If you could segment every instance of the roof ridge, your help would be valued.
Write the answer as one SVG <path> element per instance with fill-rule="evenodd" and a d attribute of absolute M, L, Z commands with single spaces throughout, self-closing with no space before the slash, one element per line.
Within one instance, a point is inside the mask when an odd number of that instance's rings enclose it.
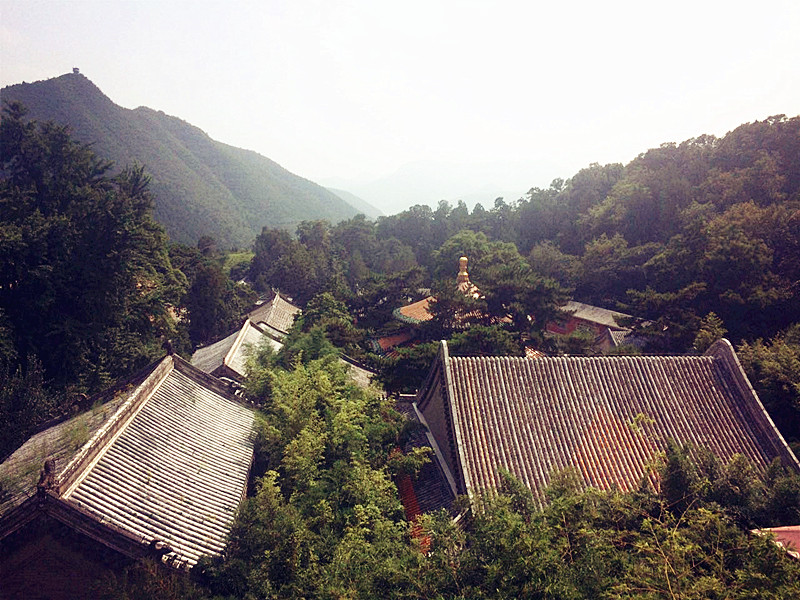
<path fill-rule="evenodd" d="M 718 358 L 704 353 L 704 355 L 639 355 L 633 356 L 629 355 L 613 356 L 604 355 L 600 356 L 573 355 L 533 357 L 508 355 L 478 356 L 449 356 L 450 360 L 460 361 L 465 360 L 473 361 L 482 360 L 505 360 L 519 362 L 527 362 L 531 361 L 544 362 L 567 361 L 584 361 L 588 362 L 597 361 L 618 362 L 629 361 L 646 362 L 659 360 L 664 361 L 675 361 L 684 360 L 700 362 L 712 362 Z"/>
<path fill-rule="evenodd" d="M 111 444 L 131 421 L 154 392 L 174 368 L 173 355 L 166 355 L 152 372 L 133 392 L 130 397 L 121 404 L 115 412 L 92 437 L 86 442 L 62 471 L 57 476 L 53 487 L 58 495 L 66 498 L 86 475 L 90 469 L 91 465 L 95 464 Z"/>

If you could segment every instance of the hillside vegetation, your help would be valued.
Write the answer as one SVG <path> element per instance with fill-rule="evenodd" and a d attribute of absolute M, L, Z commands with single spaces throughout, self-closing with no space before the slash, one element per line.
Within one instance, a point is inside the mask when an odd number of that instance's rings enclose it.
<path fill-rule="evenodd" d="M 524 598 L 691 599 L 798 598 L 800 566 L 768 538 L 749 534 L 751 528 L 798 523 L 800 516 L 800 478 L 775 464 L 760 476 L 739 456 L 724 465 L 709 455 L 692 464 L 688 450 L 670 444 L 656 465 L 660 489 L 643 484 L 629 493 L 580 488 L 570 469 L 554 475 L 546 507 L 539 509 L 527 488 L 507 475 L 499 492 L 456 503 L 464 511 L 458 524 L 445 511 L 423 517 L 413 528 L 403 515 L 395 480 L 422 467 L 425 452 L 399 453 L 412 433 L 385 395 L 356 387 L 339 361 L 335 345 L 368 360 L 366 335 L 393 329 L 392 310 L 431 285 L 437 297 L 429 327 L 419 329 L 420 341 L 451 337 L 454 353 L 517 353 L 522 343 L 560 352 L 542 332 L 543 324 L 569 296 L 623 308 L 652 319 L 648 338 L 655 349 L 694 353 L 728 329 L 759 392 L 784 433 L 797 426 L 800 406 L 800 226 L 800 119 L 775 118 L 739 128 L 724 139 L 704 138 L 649 151 L 628 165 L 595 166 L 510 204 L 500 200 L 489 210 L 442 204 L 434 211 L 423 205 L 373 223 L 361 215 L 332 226 L 324 221 L 301 221 L 294 239 L 286 230 L 265 228 L 256 240 L 250 273 L 257 286 L 279 285 L 306 305 L 278 355 L 264 347 L 250 359 L 247 395 L 261 410 L 256 432 L 255 491 L 244 501 L 223 556 L 201 560 L 190 576 L 146 560 L 104 579 L 95 597 L 171 599 L 309 598 L 488 599 Z M 212 238 L 201 238 L 195 247 L 171 245 L 153 217 L 147 176 L 139 166 L 117 173 L 58 124 L 30 122 L 19 104 L 13 104 L 0 122 L 0 411 L 0 456 L 5 456 L 49 418 L 88 408 L 85 396 L 158 357 L 177 340 L 178 352 L 230 332 L 252 299 L 247 287 L 235 285 L 223 272 L 224 258 Z M 398 359 L 372 358 L 401 383 L 431 364 L 424 342 Z M 482 294 L 465 296 L 454 289 L 456 265 L 461 254 L 470 256 L 470 275 Z"/>
<path fill-rule="evenodd" d="M 439 300 L 433 307 L 434 319 L 416 330 L 416 343 L 456 337 L 467 352 L 519 353 L 523 343 L 548 352 L 591 352 L 581 340 L 561 340 L 543 335 L 544 324 L 569 297 L 642 318 L 639 334 L 648 342 L 644 352 L 671 353 L 700 352 L 722 334 L 731 339 L 773 418 L 788 438 L 800 442 L 800 163 L 800 117 L 778 116 L 740 126 L 722 138 L 703 136 L 646 151 L 628 164 L 590 165 L 567 180 L 555 180 L 548 189 L 535 188 L 518 201 L 495 200 L 493 207 L 440 204 L 436 210 L 422 204 L 373 222 L 358 217 L 332 225 L 320 222 L 302 222 L 294 240 L 285 232 L 266 228 L 257 239 L 250 273 L 255 286 L 276 286 L 304 302 L 322 292 L 331 292 L 357 319 L 358 330 L 340 338 L 349 340 L 348 353 L 357 354 L 357 336 L 389 334 L 398 327 L 391 310 L 420 296 L 418 289 L 431 287 Z M 424 378 L 436 346 L 420 344 L 394 358 L 375 359 L 388 386 L 409 391 Z M 482 299 L 466 298 L 454 291 L 458 257 L 468 255 L 471 280 L 483 293 Z"/>
<path fill-rule="evenodd" d="M 800 117 L 778 117 L 743 125 L 722 138 L 704 136 L 646 151 L 629 164 L 590 165 L 568 180 L 555 180 L 548 189 L 532 188 L 525 197 L 509 202 L 498 198 L 488 210 L 479 204 L 470 212 L 462 202 L 455 207 L 442 201 L 436 210 L 424 205 L 371 222 L 358 217 L 333 226 L 319 222 L 302 223 L 294 240 L 274 229 L 265 229 L 257 240 L 251 274 L 257 285 L 276 285 L 303 300 L 328 290 L 354 307 L 378 306 L 364 299 L 376 289 L 373 300 L 380 300 L 379 282 L 420 267 L 420 285 L 454 278 L 459 255 L 468 255 L 473 283 L 490 292 L 500 264 L 537 275 L 560 285 L 578 300 L 620 310 L 651 320 L 652 350 L 682 352 L 690 349 L 703 318 L 715 312 L 735 341 L 773 336 L 800 319 Z"/>
<path fill-rule="evenodd" d="M 72 73 L 48 80 L 5 87 L 0 93 L 3 102 L 20 101 L 27 107 L 30 118 L 69 126 L 76 140 L 91 144 L 97 154 L 116 163 L 118 170 L 126 165 L 141 164 L 152 178 L 151 191 L 155 200 L 154 216 L 163 225 L 172 240 L 183 243 L 194 243 L 204 235 L 214 236 L 224 247 L 242 247 L 250 243 L 263 226 L 293 229 L 301 220 L 311 218 L 336 221 L 354 216 L 360 211 L 323 187 L 289 172 L 276 163 L 254 152 L 233 147 L 213 140 L 201 130 L 178 118 L 144 107 L 131 110 L 116 105 L 82 74 Z"/>

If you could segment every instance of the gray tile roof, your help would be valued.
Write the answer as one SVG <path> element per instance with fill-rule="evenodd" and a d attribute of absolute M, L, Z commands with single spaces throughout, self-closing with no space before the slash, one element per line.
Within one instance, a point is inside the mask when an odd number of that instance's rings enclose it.
<path fill-rule="evenodd" d="M 116 410 L 125 397 L 121 396 L 94 410 L 87 411 L 66 421 L 57 424 L 32 436 L 0 465 L 0 516 L 21 504 L 36 493 L 40 472 L 46 460 L 53 460 L 57 471 L 66 466 L 89 437 L 97 431 Z"/>
<path fill-rule="evenodd" d="M 248 314 L 248 318 L 253 322 L 281 334 L 286 335 L 293 324 L 296 316 L 301 313 L 301 309 L 285 299 L 277 292 L 274 297 L 268 302 L 255 309 Z"/>
<path fill-rule="evenodd" d="M 257 347 L 262 343 L 268 343 L 276 352 L 282 348 L 282 344 L 274 339 L 261 327 L 247 319 L 238 331 L 206 347 L 197 349 L 191 359 L 191 364 L 206 373 L 218 375 L 231 375 L 241 381 L 246 377 L 245 368 L 247 356 L 251 348 Z M 223 367 L 227 367 L 224 373 L 217 372 Z"/>
<path fill-rule="evenodd" d="M 358 361 L 344 354 L 340 354 L 339 360 L 346 368 L 350 377 L 359 387 L 368 388 L 372 385 L 372 382 L 377 373 Z"/>
<path fill-rule="evenodd" d="M 156 366 L 146 380 L 115 406 L 115 410 L 70 459 L 57 466 L 55 478 L 47 493 L 51 499 L 90 516 L 113 532 L 120 531 L 146 545 L 156 541 L 166 542 L 172 550 L 171 559 L 187 566 L 193 565 L 201 555 L 221 553 L 237 508 L 245 493 L 253 452 L 252 432 L 254 412 L 237 402 L 217 380 L 199 371 L 177 357 L 169 356 Z M 13 526 L 0 519 L 0 533 L 13 531 Z"/>
<path fill-rule="evenodd" d="M 571 313 L 573 317 L 605 326 L 616 329 L 623 328 L 617 323 L 616 318 L 630 318 L 630 315 L 575 301 L 570 301 L 562 307 L 563 311 Z"/>
<path fill-rule="evenodd" d="M 191 364 L 201 370 L 207 373 L 211 373 L 224 364 L 225 358 L 233 346 L 241 330 L 234 332 L 226 337 L 205 347 L 199 348 L 195 351 L 191 358 Z"/>
<path fill-rule="evenodd" d="M 33 435 L 21 446 L 0 464 L 0 518 L 36 494 L 40 472 L 45 461 L 53 460 L 56 472 L 60 472 L 69 464 L 82 448 L 116 413 L 122 403 L 129 399 L 134 390 L 150 375 L 155 367 L 153 364 L 107 390 L 90 398 L 82 412 L 68 419 L 60 419 L 45 425 L 39 432 Z"/>
<path fill-rule="evenodd" d="M 587 485 L 605 488 L 616 486 L 628 491 L 638 485 L 655 453 L 665 447 L 668 438 L 709 449 L 724 461 L 740 452 L 762 470 L 776 457 L 799 471 L 800 465 L 785 443 L 750 386 L 729 343 L 722 339 L 703 357 L 571 357 L 530 359 L 513 357 L 449 357 L 444 344 L 426 385 L 417 396 L 417 404 L 429 422 L 451 465 L 461 494 L 496 488 L 500 483 L 498 468 L 506 468 L 530 488 L 540 501 L 554 471 L 574 466 Z"/>

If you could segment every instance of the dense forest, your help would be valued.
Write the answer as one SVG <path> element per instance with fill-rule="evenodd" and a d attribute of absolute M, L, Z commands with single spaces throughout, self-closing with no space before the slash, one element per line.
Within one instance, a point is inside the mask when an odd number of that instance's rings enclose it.
<path fill-rule="evenodd" d="M 104 585 L 98 598 L 719 598 L 796 597 L 800 592 L 800 566 L 768 539 L 748 533 L 751 528 L 800 523 L 800 480 L 776 464 L 760 475 L 743 459 L 721 464 L 711 455 L 693 463 L 686 448 L 671 446 L 651 468 L 660 474 L 660 490 L 645 483 L 631 493 L 580 488 L 569 469 L 555 477 L 544 509 L 510 476 L 499 493 L 461 502 L 458 523 L 445 513 L 427 515 L 413 528 L 400 507 L 394 478 L 418 470 L 428 458 L 424 452 L 398 453 L 412 432 L 387 395 L 356 387 L 336 358 L 341 351 L 374 366 L 387 391 L 413 388 L 429 367 L 436 339 L 449 339 L 454 354 L 522 354 L 527 347 L 550 353 L 593 353 L 587 339 L 548 335 L 544 327 L 570 298 L 631 314 L 645 347 L 622 347 L 619 352 L 698 353 L 723 334 L 730 338 L 769 412 L 797 452 L 800 422 L 800 118 L 774 117 L 739 127 L 721 139 L 705 136 L 647 151 L 627 165 L 594 165 L 512 202 L 497 198 L 491 207 L 441 204 L 435 209 L 423 205 L 372 221 L 360 215 L 334 225 L 324 221 L 303 221 L 292 236 L 286 229 L 265 227 L 254 241 L 251 262 L 233 266 L 213 238 L 204 237 L 192 246 L 172 244 L 153 216 L 154 200 L 145 171 L 137 166 L 115 170 L 61 126 L 28 120 L 21 104 L 10 104 L 0 124 L 2 171 L 0 190 L 0 453 L 4 458 L 47 420 L 85 408 L 87 396 L 160 356 L 168 345 L 184 355 L 235 330 L 257 293 L 277 288 L 305 307 L 279 354 L 263 347 L 250 358 L 247 396 L 260 407 L 253 492 L 243 505 L 224 556 L 203 561 L 188 578 L 144 561 Z M 371 339 L 403 329 L 393 310 L 431 294 L 433 319 L 417 326 L 412 343 L 390 356 L 375 353 Z M 455 290 L 459 256 L 469 256 L 469 277 L 480 293 L 466 295 Z"/>
<path fill-rule="evenodd" d="M 372 357 L 390 389 L 412 386 L 423 378 L 435 350 L 430 342 L 451 337 L 467 353 L 521 353 L 524 344 L 549 352 L 590 353 L 588 341 L 543 335 L 544 325 L 569 298 L 634 315 L 648 353 L 698 353 L 723 334 L 731 339 L 771 414 L 791 440 L 800 440 L 800 152 L 800 118 L 777 117 L 741 126 L 720 139 L 706 136 L 649 150 L 627 165 L 590 165 L 567 181 L 555 180 L 548 189 L 533 188 L 524 198 L 508 202 L 498 197 L 490 209 L 441 202 L 435 210 L 420 204 L 404 212 L 370 221 L 361 216 L 334 225 L 318 221 L 301 223 L 294 238 L 284 231 L 265 228 L 256 240 L 249 277 L 257 289 L 275 286 L 303 303 L 326 291 L 346 305 L 352 321 L 335 323 L 335 335 L 350 354 L 365 354 L 364 339 L 390 333 L 402 325 L 392 318 L 392 310 L 433 290 L 435 318 L 418 329 L 417 347 L 400 350 L 400 358 Z M 483 293 L 478 299 L 455 293 L 455 279 L 461 254 L 469 258 L 471 280 Z"/>
<path fill-rule="evenodd" d="M 591 165 L 567 181 L 555 180 L 547 190 L 533 188 L 525 197 L 510 203 L 499 197 L 488 211 L 478 203 L 470 213 L 462 202 L 454 207 L 444 201 L 434 210 L 424 205 L 372 222 L 360 217 L 333 226 L 320 222 L 303 222 L 294 238 L 279 230 L 265 229 L 257 239 L 251 277 L 257 286 L 276 285 L 302 302 L 325 290 L 359 310 L 376 289 L 404 273 L 410 288 L 455 277 L 459 252 L 469 257 L 473 282 L 489 291 L 501 275 L 491 269 L 502 262 L 529 275 L 552 280 L 576 298 L 586 302 L 621 309 L 652 321 L 652 329 L 667 329 L 658 341 L 658 349 L 681 352 L 689 349 L 703 317 L 714 311 L 735 340 L 769 338 L 800 320 L 798 285 L 800 278 L 800 224 L 797 210 L 800 190 L 800 119 L 777 118 L 742 126 L 721 139 L 705 136 L 678 144 L 667 144 L 642 154 L 628 165 Z M 370 324 L 377 324 L 376 315 L 368 315 Z"/>

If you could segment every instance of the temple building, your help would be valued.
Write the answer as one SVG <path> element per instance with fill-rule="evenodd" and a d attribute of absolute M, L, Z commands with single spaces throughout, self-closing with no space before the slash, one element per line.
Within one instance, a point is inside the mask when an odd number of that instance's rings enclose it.
<path fill-rule="evenodd" d="M 412 325 L 416 325 L 431 320 L 433 316 L 430 311 L 430 305 L 436 299 L 432 296 L 427 296 L 426 298 L 410 304 L 397 308 L 393 313 L 396 319 L 402 322 Z M 463 256 L 459 260 L 459 269 L 456 280 L 456 286 L 458 290 L 466 296 L 471 295 L 478 298 L 480 291 L 470 280 L 468 272 L 468 258 Z"/>
<path fill-rule="evenodd" d="M 417 335 L 415 330 L 420 324 L 432 320 L 434 315 L 430 312 L 431 304 L 436 301 L 434 296 L 429 295 L 420 300 L 397 308 L 392 312 L 396 321 L 405 325 L 405 327 L 401 327 L 372 340 L 373 351 L 379 354 L 391 356 L 396 352 L 396 348 L 413 345 Z M 477 297 L 481 294 L 479 290 L 470 280 L 468 270 L 468 258 L 462 256 L 459 260 L 459 269 L 456 280 L 456 288 L 463 294 Z"/>
<path fill-rule="evenodd" d="M 770 418 L 750 384 L 729 341 L 720 339 L 702 356 L 537 357 L 451 357 L 444 341 L 426 381 L 413 402 L 415 413 L 430 435 L 431 444 L 454 494 L 471 495 L 500 486 L 500 469 L 507 469 L 531 490 L 540 503 L 554 472 L 572 467 L 586 485 L 606 490 L 615 486 L 624 491 L 635 489 L 646 476 L 657 489 L 658 481 L 651 467 L 654 456 L 666 448 L 668 440 L 710 450 L 725 463 L 738 453 L 744 456 L 762 473 L 774 459 L 800 473 L 800 465 Z"/>
<path fill-rule="evenodd" d="M 222 339 L 205 347 L 197 349 L 191 359 L 191 364 L 199 369 L 216 377 L 239 383 L 243 383 L 246 377 L 246 365 L 248 354 L 263 344 L 268 344 L 276 353 L 284 346 L 269 331 L 264 324 L 258 325 L 247 318 L 239 330 L 234 332 Z"/>
<path fill-rule="evenodd" d="M 86 410 L 69 419 L 54 423 L 31 437 L 0 465 L 0 584 L 3 598 L 91 598 L 93 586 L 141 557 L 150 556 L 176 568 L 189 569 L 202 557 L 223 552 L 234 516 L 245 495 L 253 454 L 254 411 L 241 403 L 228 386 L 176 356 L 169 355 L 113 388 L 92 398 Z"/>
<path fill-rule="evenodd" d="M 594 342 L 593 346 L 600 354 L 621 346 L 631 346 L 640 347 L 644 344 L 644 340 L 636 335 L 628 324 L 635 319 L 631 315 L 579 302 L 573 300 L 566 303 L 561 309 L 566 314 L 565 318 L 549 322 L 546 326 L 547 334 L 568 335 L 578 331 L 588 332 L 594 336 Z"/>
<path fill-rule="evenodd" d="M 253 309 L 247 316 L 248 320 L 262 328 L 268 334 L 272 337 L 278 339 L 285 337 L 292 326 L 296 317 L 302 312 L 300 308 L 292 303 L 289 299 L 285 298 L 278 292 L 273 292 L 273 297 L 268 301 Z"/>

